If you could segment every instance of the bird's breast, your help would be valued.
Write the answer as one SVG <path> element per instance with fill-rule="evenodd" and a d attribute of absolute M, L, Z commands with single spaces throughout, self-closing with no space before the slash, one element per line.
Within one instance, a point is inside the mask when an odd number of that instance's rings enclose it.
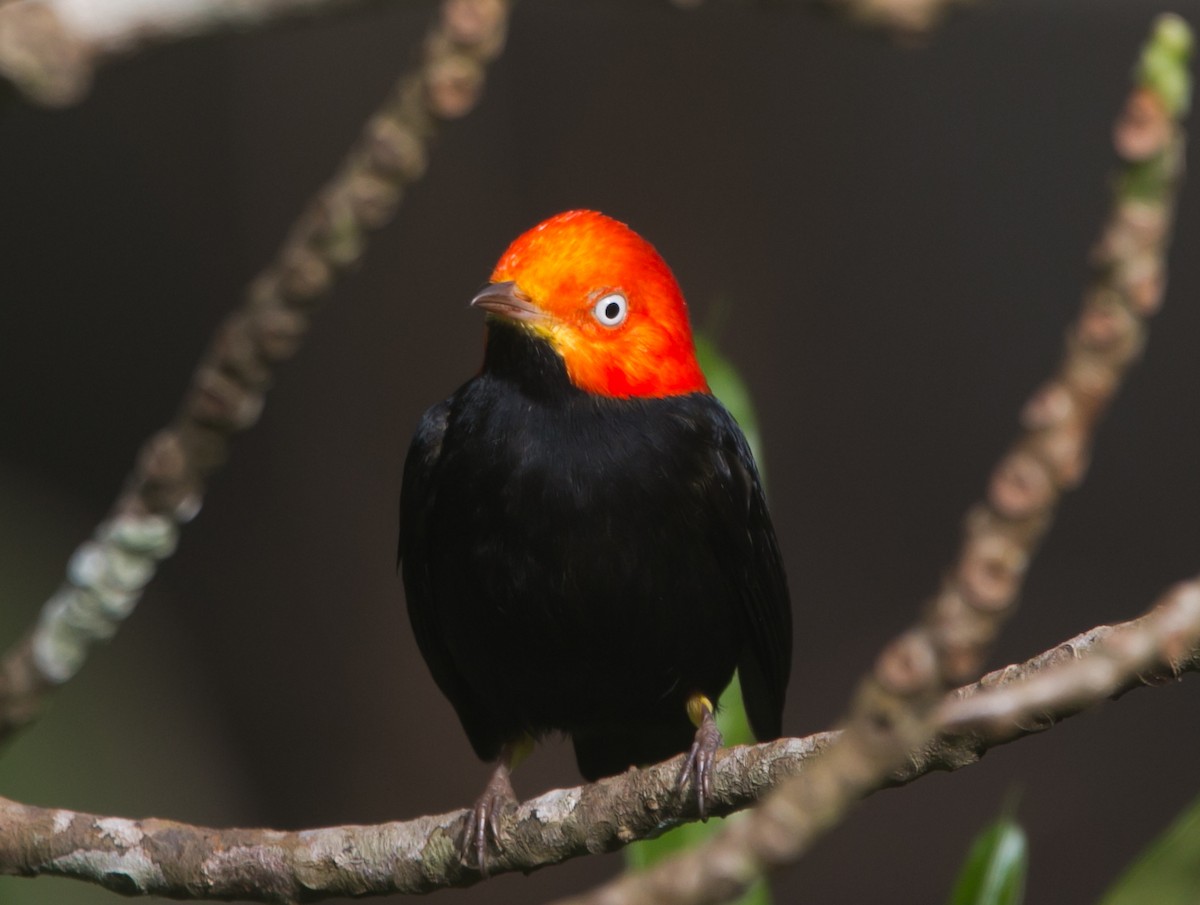
<path fill-rule="evenodd" d="M 503 383 L 480 379 L 465 389 L 452 412 L 439 466 L 437 500 L 430 523 L 431 577 L 443 630 L 455 656 L 469 671 L 488 661 L 485 695 L 499 699 L 518 692 L 526 706 L 538 707 L 528 688 L 542 685 L 548 715 L 567 705 L 560 697 L 596 697 L 582 713 L 604 708 L 603 699 L 661 698 L 686 681 L 724 685 L 740 643 L 731 576 L 712 553 L 713 522 L 721 506 L 713 498 L 712 434 L 703 416 L 711 402 L 602 400 L 581 396 L 564 405 L 535 402 Z"/>

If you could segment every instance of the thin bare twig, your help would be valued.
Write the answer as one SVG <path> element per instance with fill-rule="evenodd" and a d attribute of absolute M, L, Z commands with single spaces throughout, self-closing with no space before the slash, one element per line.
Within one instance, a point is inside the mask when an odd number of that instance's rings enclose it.
<path fill-rule="evenodd" d="M 0 78 L 7 78 L 32 101 L 49 106 L 63 106 L 78 102 L 88 93 L 96 69 L 109 59 L 148 45 L 189 38 L 212 31 L 255 27 L 286 18 L 329 12 L 364 4 L 366 0 L 147 0 L 11 0 L 0 5 Z"/>
<path fill-rule="evenodd" d="M 857 692 L 843 731 L 804 771 L 775 790 L 752 813 L 694 849 L 642 871 L 627 874 L 569 902 L 573 905 L 692 905 L 728 901 L 746 890 L 763 872 L 797 860 L 820 835 L 838 823 L 849 806 L 887 781 L 915 751 L 929 744 L 937 731 L 931 716 L 946 689 L 977 673 L 986 649 L 1013 608 L 1027 565 L 1051 520 L 1059 497 L 1082 480 L 1094 426 L 1144 342 L 1145 320 L 1161 303 L 1166 246 L 1182 161 L 1183 141 L 1178 119 L 1186 109 L 1191 32 L 1177 16 L 1160 17 L 1145 50 L 1134 89 L 1116 130 L 1116 149 L 1123 161 L 1112 215 L 1094 256 L 1094 276 L 1077 322 L 1072 326 L 1059 371 L 1032 399 L 1023 413 L 1024 431 L 993 473 L 986 498 L 968 513 L 960 554 L 918 623 L 887 646 Z"/>
<path fill-rule="evenodd" d="M 1067 642 L 1042 656 L 1035 664 L 997 670 L 973 686 L 958 690 L 943 702 L 935 719 L 942 731 L 958 739 L 971 732 L 991 745 L 1041 731 L 1103 699 L 1118 696 L 1133 688 L 1168 681 L 1200 667 L 1200 578 L 1175 586 L 1148 614 L 1116 627 L 1102 626 Z"/>
<path fill-rule="evenodd" d="M 413 894 L 479 882 L 479 873 L 459 860 L 457 843 L 468 812 L 462 811 L 373 826 L 346 826 L 287 832 L 259 829 L 213 829 L 161 820 L 133 820 L 26 806 L 0 798 L 0 872 L 25 875 L 56 875 L 97 883 L 130 895 L 150 894 L 197 900 L 232 898 L 265 902 L 300 902 L 347 895 Z M 886 779 L 887 786 L 909 783 L 932 771 L 957 770 L 979 761 L 990 748 L 1049 728 L 1068 716 L 1137 687 L 1158 685 L 1200 668 L 1200 580 L 1178 587 L 1146 615 L 1122 625 L 1097 627 L 1021 664 L 1008 666 L 948 695 L 935 713 L 936 740 L 912 755 Z M 490 872 L 529 871 L 590 853 L 612 850 L 696 817 L 694 798 L 676 792 L 679 757 L 661 764 L 581 787 L 553 791 L 527 801 L 505 819 L 505 848 L 491 857 Z M 749 806 L 787 778 L 801 773 L 840 734 L 828 732 L 719 752 L 711 810 L 721 816 Z"/>
<path fill-rule="evenodd" d="M 427 36 L 421 65 L 401 80 L 391 97 L 368 121 L 364 133 L 333 177 L 304 211 L 273 263 L 251 285 L 246 303 L 224 321 L 200 363 L 174 422 L 146 442 L 124 489 L 105 521 L 71 558 L 65 585 L 44 605 L 39 623 L 0 660 L 0 740 L 35 718 L 45 694 L 77 673 L 92 643 L 111 636 L 137 603 L 159 560 L 173 551 L 180 525 L 198 513 L 207 477 L 226 459 L 232 434 L 250 427 L 259 416 L 275 367 L 297 352 L 315 309 L 338 275 L 357 262 L 364 252 L 366 232 L 391 220 L 404 187 L 422 175 L 430 143 L 442 122 L 465 114 L 482 92 L 485 63 L 497 55 L 503 44 L 509 6 L 507 0 L 444 0 L 438 17 Z"/>

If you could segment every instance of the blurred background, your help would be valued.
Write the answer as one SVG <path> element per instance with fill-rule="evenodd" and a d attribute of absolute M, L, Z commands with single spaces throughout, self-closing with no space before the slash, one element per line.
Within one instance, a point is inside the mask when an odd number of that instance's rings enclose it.
<path fill-rule="evenodd" d="M 1053 366 L 1085 281 L 1087 252 L 1107 213 L 1111 127 L 1157 3 L 996 0 L 964 9 L 920 47 L 901 47 L 798 2 L 710 2 L 691 12 L 648 0 L 524 0 L 478 110 L 445 130 L 427 173 L 319 315 L 305 350 L 281 370 L 259 426 L 244 436 L 134 617 L 0 759 L 0 794 L 40 805 L 204 823 L 288 828 L 405 818 L 467 806 L 487 776 L 415 651 L 395 564 L 401 459 L 421 412 L 473 374 L 481 358 L 482 320 L 465 305 L 510 239 L 552 212 L 586 205 L 623 219 L 654 242 L 680 278 L 697 323 L 740 368 L 758 404 L 774 517 L 794 589 L 796 658 L 784 730 L 797 735 L 831 727 L 879 646 L 909 621 L 955 550 L 960 518 L 1016 429 L 1016 412 Z M 60 581 L 67 557 L 109 507 L 143 438 L 170 419 L 201 348 L 415 52 L 434 3 L 397 2 L 271 29 L 162 47 L 105 68 L 84 104 L 53 113 L 4 97 L 0 110 L 0 644 L 16 639 Z M 870 797 L 799 865 L 776 878 L 778 901 L 923 903 L 944 900 L 969 841 L 1015 788 L 1031 845 L 1030 901 L 1088 903 L 1197 792 L 1200 679 L 1126 698 L 991 754 L 978 766 Z M 991 665 L 1023 659 L 1098 623 L 1130 618 L 1200 566 L 1200 258 L 1200 202 L 1192 185 L 1182 193 L 1165 308 L 1153 324 L 1147 353 L 1105 421 L 1085 487 L 1066 501 Z M 436 894 L 446 904 L 535 902 L 592 884 L 622 867 L 617 855 Z M 75 882 L 0 878 L 3 905 L 111 903 L 117 896 Z M 579 782 L 568 748 L 548 743 L 516 775 L 521 797 Z M 1200 24 L 1200 0 L 1179 0 L 1172 8 Z"/>

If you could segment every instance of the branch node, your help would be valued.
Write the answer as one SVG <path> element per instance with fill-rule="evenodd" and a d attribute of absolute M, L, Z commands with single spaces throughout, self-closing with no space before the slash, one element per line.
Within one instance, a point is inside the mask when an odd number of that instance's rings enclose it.
<path fill-rule="evenodd" d="M 381 115 L 372 119 L 368 125 L 366 151 L 369 165 L 382 175 L 404 182 L 414 182 L 424 174 L 427 164 L 424 144 L 412 131 L 388 115 Z"/>
<path fill-rule="evenodd" d="M 1119 156 L 1130 162 L 1143 162 L 1161 153 L 1171 138 L 1173 123 L 1165 104 L 1157 92 L 1147 87 L 1141 87 L 1132 92 L 1113 129 L 1113 144 Z"/>
<path fill-rule="evenodd" d="M 877 661 L 874 673 L 877 680 L 889 694 L 905 697 L 927 688 L 937 677 L 937 658 L 927 632 L 921 629 L 913 629 L 899 636 L 884 648 Z"/>
<path fill-rule="evenodd" d="M 1008 519 L 1021 520 L 1046 510 L 1054 503 L 1057 493 L 1054 483 L 1044 463 L 1028 449 L 1015 448 L 1001 462 L 993 474 L 988 490 L 988 500 L 998 513 Z"/>
<path fill-rule="evenodd" d="M 462 117 L 475 105 L 482 90 L 484 75 L 482 64 L 475 58 L 464 53 L 453 53 L 439 56 L 427 69 L 426 80 L 428 104 L 433 113 L 441 119 L 450 120 Z"/>
<path fill-rule="evenodd" d="M 442 23 L 449 39 L 462 47 L 473 48 L 480 56 L 489 59 L 499 54 L 503 46 L 508 5 L 507 0 L 449 0 L 443 7 Z"/>

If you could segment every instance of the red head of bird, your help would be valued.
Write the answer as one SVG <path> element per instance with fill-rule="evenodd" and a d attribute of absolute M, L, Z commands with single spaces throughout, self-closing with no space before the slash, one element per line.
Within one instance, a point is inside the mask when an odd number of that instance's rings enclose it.
<path fill-rule="evenodd" d="M 563 360 L 569 379 L 579 390 L 614 397 L 657 397 L 708 391 L 706 381 L 697 362 L 686 305 L 674 275 L 652 245 L 624 224 L 594 211 L 573 210 L 549 218 L 516 239 L 501 257 L 491 277 L 492 284 L 475 297 L 473 304 L 519 325 L 547 341 Z"/>

